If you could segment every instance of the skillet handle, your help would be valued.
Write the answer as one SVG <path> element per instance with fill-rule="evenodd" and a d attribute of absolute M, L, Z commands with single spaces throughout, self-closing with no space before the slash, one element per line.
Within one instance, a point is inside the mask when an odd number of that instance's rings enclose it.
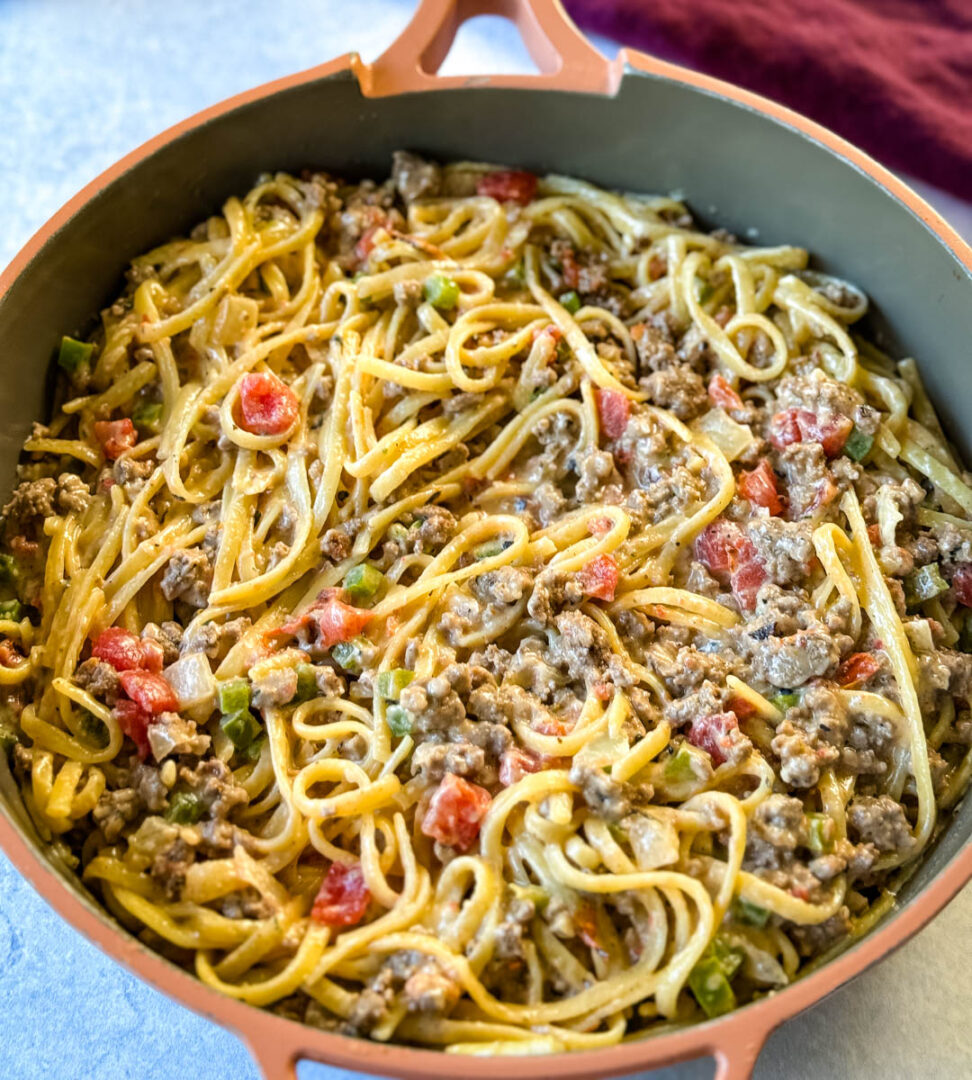
<path fill-rule="evenodd" d="M 754 1025 L 748 1027 L 744 1025 L 728 1029 L 726 1034 L 714 1049 L 713 1053 L 716 1060 L 716 1068 L 714 1080 L 751 1080 L 757 1059 L 771 1030 L 766 1030 Z"/>
<path fill-rule="evenodd" d="M 774 1026 L 750 1025 L 729 1027 L 723 1036 L 708 1047 L 704 1045 L 676 1059 L 685 1060 L 707 1051 L 717 1060 L 714 1080 L 751 1080 L 758 1056 Z M 257 1063 L 264 1080 L 298 1080 L 297 1065 L 300 1060 L 321 1060 L 312 1050 L 306 1049 L 298 1042 L 282 1040 L 271 1030 L 258 1023 L 249 1032 L 241 1033 Z M 395 1070 L 393 1046 L 382 1045 L 370 1059 L 369 1064 L 377 1072 L 392 1074 Z"/>
<path fill-rule="evenodd" d="M 400 36 L 372 64 L 364 64 L 356 54 L 352 58 L 352 67 L 365 96 L 374 97 L 433 89 L 479 86 L 552 89 L 613 95 L 618 89 L 623 71 L 623 61 L 611 62 L 589 43 L 567 16 L 559 0 L 422 0 L 412 18 Z M 539 70 L 539 75 L 499 75 L 438 77 L 436 73 L 447 56 L 462 23 L 478 15 L 500 15 L 514 23 Z"/>

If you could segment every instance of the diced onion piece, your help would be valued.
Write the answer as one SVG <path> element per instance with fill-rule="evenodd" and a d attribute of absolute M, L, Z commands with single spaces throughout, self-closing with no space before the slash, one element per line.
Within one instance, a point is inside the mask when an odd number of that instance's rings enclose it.
<path fill-rule="evenodd" d="M 628 752 L 629 746 L 627 739 L 621 736 L 613 736 L 605 733 L 596 737 L 586 744 L 576 755 L 574 760 L 580 764 L 594 768 L 600 768 L 612 765 Z"/>
<path fill-rule="evenodd" d="M 730 462 L 739 458 L 755 440 L 748 426 L 737 423 L 720 408 L 713 408 L 694 421 L 691 427 L 696 431 L 709 437 Z"/>
<path fill-rule="evenodd" d="M 625 820 L 624 826 L 629 838 L 637 867 L 642 871 L 648 871 L 671 865 L 677 862 L 680 856 L 680 849 L 678 833 L 672 821 L 657 815 L 641 813 Z"/>
<path fill-rule="evenodd" d="M 147 735 L 152 754 L 156 761 L 161 762 L 178 746 L 178 741 L 173 735 L 168 725 L 160 723 L 158 724 L 150 724 L 147 729 Z"/>
<path fill-rule="evenodd" d="M 214 704 L 216 696 L 216 682 L 208 659 L 204 653 L 199 652 L 188 654 L 164 670 L 163 675 L 177 696 L 180 709 L 189 709 L 197 706 Z"/>
<path fill-rule="evenodd" d="M 915 619 L 902 623 L 912 648 L 916 652 L 933 653 L 935 648 L 930 622 L 926 619 Z"/>

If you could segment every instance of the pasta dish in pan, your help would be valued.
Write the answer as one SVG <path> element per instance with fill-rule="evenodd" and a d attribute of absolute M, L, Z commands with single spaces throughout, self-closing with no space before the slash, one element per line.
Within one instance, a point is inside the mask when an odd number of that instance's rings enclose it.
<path fill-rule="evenodd" d="M 925 849 L 972 773 L 972 486 L 944 436 L 911 359 L 894 360 L 852 330 L 868 303 L 857 287 L 811 270 L 802 248 L 751 246 L 696 226 L 680 201 L 606 192 L 582 181 L 397 154 L 390 181 L 347 183 L 322 173 L 268 175 L 190 233 L 133 260 L 125 289 L 88 338 L 63 337 L 55 417 L 28 438 L 4 517 L 0 577 L 0 741 L 34 827 L 125 927 L 223 993 L 335 1031 L 472 1053 L 539 1052 L 600 1046 L 666 1024 L 715 1015 L 784 986 L 846 936 L 861 934 L 892 905 L 895 882 Z"/>

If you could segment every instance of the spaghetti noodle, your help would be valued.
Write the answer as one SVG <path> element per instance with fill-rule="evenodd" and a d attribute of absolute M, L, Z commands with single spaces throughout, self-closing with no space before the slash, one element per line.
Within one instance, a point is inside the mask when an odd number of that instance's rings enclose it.
<path fill-rule="evenodd" d="M 870 925 L 893 902 L 894 874 L 918 858 L 971 776 L 972 489 L 942 433 L 912 361 L 895 362 L 849 332 L 868 305 L 859 289 L 808 269 L 802 249 L 745 247 L 729 234 L 700 232 L 677 200 L 608 193 L 579 181 L 462 163 L 442 168 L 400 153 L 391 182 L 346 185 L 322 174 L 268 176 L 194 231 L 133 261 L 128 286 L 87 342 L 64 338 L 56 415 L 27 440 L 0 555 L 0 734 L 33 825 L 126 927 L 224 993 L 330 1029 L 472 1053 L 549 1051 L 605 1045 L 638 1031 L 721 1011 L 792 981 L 804 962 Z"/>

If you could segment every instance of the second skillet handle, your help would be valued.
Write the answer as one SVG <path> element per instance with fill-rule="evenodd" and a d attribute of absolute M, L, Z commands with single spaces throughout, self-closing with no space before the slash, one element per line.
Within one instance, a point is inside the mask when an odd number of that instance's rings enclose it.
<path fill-rule="evenodd" d="M 622 74 L 622 63 L 609 61 L 575 28 L 558 0 L 422 0 L 407 27 L 388 49 L 370 65 L 353 58 L 353 67 L 364 94 L 373 97 L 439 88 L 479 86 L 551 89 L 607 94 L 616 93 Z M 462 23 L 481 14 L 503 16 L 515 24 L 540 73 L 533 75 L 492 75 L 439 77 L 436 73 L 447 56 Z"/>

